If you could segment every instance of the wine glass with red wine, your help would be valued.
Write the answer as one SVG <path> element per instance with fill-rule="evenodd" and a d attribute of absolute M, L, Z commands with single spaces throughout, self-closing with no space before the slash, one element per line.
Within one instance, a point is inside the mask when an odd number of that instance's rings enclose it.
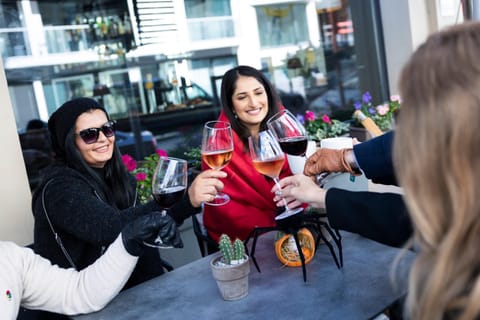
<path fill-rule="evenodd" d="M 211 169 L 220 170 L 226 166 L 231 160 L 233 153 L 233 137 L 230 124 L 228 122 L 218 121 L 209 121 L 204 125 L 201 150 L 202 159 Z M 223 205 L 229 202 L 230 198 L 228 195 L 222 192 L 217 192 L 214 199 L 209 202 L 205 202 L 205 204 L 216 206 Z"/>
<path fill-rule="evenodd" d="M 305 127 L 300 122 L 290 111 L 284 109 L 274 115 L 267 121 L 267 125 L 278 141 L 283 151 L 289 155 L 298 156 L 305 156 L 307 148 L 307 135 Z"/>
<path fill-rule="evenodd" d="M 270 130 L 260 131 L 257 136 L 252 136 L 248 137 L 250 153 L 253 163 L 254 168 L 260 173 L 273 179 L 276 185 L 279 186 L 279 176 L 285 160 L 285 155 L 280 146 L 279 143 Z M 275 217 L 276 220 L 280 220 L 301 212 L 304 208 L 289 209 L 286 201 L 284 198 L 285 211 Z"/>
<path fill-rule="evenodd" d="M 170 157 L 160 157 L 160 158 L 155 169 L 152 181 L 152 196 L 157 203 L 162 209 L 161 214 L 166 215 L 168 209 L 181 200 L 187 187 L 188 177 L 188 168 L 186 160 Z M 172 245 L 162 240 L 160 236 L 158 236 L 153 243 L 145 242 L 146 245 L 159 248 L 172 248 Z"/>

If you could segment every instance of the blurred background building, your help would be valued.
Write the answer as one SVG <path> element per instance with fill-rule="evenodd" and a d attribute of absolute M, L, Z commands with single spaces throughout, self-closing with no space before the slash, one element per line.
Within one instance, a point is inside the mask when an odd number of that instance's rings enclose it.
<path fill-rule="evenodd" d="M 98 97 L 124 130 L 132 130 L 131 116 L 140 116 L 139 125 L 158 134 L 165 133 L 174 128 L 215 117 L 219 110 L 218 97 L 221 77 L 226 70 L 238 64 L 247 64 L 262 69 L 276 86 L 286 106 L 300 112 L 308 108 L 314 111 L 330 113 L 335 110 L 351 108 L 363 91 L 370 91 L 375 100 L 386 100 L 391 92 L 387 69 L 384 24 L 404 25 L 403 18 L 396 9 L 403 7 L 412 11 L 411 1 L 376 0 L 353 1 L 343 0 L 123 0 L 3 1 L 0 6 L 0 51 L 2 55 L 17 126 L 22 129 L 33 118 L 46 121 L 51 113 L 66 100 L 80 96 Z M 459 1 L 432 1 L 458 21 Z M 396 15 L 394 19 L 382 17 L 382 10 Z M 421 2 L 424 10 L 439 9 Z M 169 111 L 182 111 L 165 118 Z"/>
<path fill-rule="evenodd" d="M 363 91 L 369 90 L 377 100 L 386 99 L 390 93 L 385 51 L 385 40 L 382 19 L 382 6 L 388 11 L 395 1 L 299 0 L 284 1 L 242 0 L 125 0 L 3 1 L 0 6 L 0 47 L 17 125 L 21 129 L 32 119 L 47 120 L 50 114 L 66 100 L 79 96 L 97 97 L 119 123 L 121 129 L 132 130 L 132 122 L 157 134 L 164 134 L 175 128 L 216 117 L 219 109 L 218 98 L 221 77 L 226 70 L 238 64 L 247 64 L 262 69 L 276 86 L 286 106 L 300 112 L 307 108 L 329 113 L 338 109 L 350 108 Z"/>

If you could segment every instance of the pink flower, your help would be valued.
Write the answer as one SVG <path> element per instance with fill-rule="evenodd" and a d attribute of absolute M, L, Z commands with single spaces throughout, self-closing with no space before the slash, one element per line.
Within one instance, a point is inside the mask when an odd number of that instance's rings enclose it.
<path fill-rule="evenodd" d="M 331 120 L 328 115 L 326 115 L 326 114 L 322 116 L 322 118 L 323 122 L 327 123 L 331 123 Z"/>
<path fill-rule="evenodd" d="M 310 111 L 306 111 L 305 114 L 305 120 L 310 121 L 314 121 L 316 118 L 315 114 L 313 113 L 315 112 Z"/>
<path fill-rule="evenodd" d="M 389 111 L 389 105 L 388 103 L 386 104 L 380 105 L 376 107 L 377 113 L 382 116 L 387 114 Z"/>
<path fill-rule="evenodd" d="M 399 95 L 392 95 L 390 98 L 391 101 L 398 101 L 400 104 L 401 100 Z"/>
<path fill-rule="evenodd" d="M 137 172 L 135 176 L 137 181 L 142 181 L 146 180 L 147 176 L 147 174 L 143 172 Z"/>
<path fill-rule="evenodd" d="M 160 157 L 166 157 L 168 156 L 166 150 L 161 149 L 157 149 L 156 152 L 159 156 Z"/>
<path fill-rule="evenodd" d="M 131 172 L 136 169 L 136 162 L 134 158 L 127 154 L 123 154 L 121 158 L 128 171 Z"/>

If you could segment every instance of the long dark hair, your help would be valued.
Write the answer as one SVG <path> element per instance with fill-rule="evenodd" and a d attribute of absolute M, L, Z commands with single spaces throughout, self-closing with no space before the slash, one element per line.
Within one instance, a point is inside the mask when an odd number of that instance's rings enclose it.
<path fill-rule="evenodd" d="M 263 73 L 253 67 L 241 65 L 227 71 L 222 78 L 221 91 L 221 99 L 223 111 L 229 120 L 232 128 L 237 134 L 243 142 L 245 147 L 248 149 L 248 138 L 250 134 L 247 128 L 239 119 L 235 117 L 234 109 L 232 99 L 233 93 L 236 88 L 237 81 L 240 76 L 253 77 L 262 84 L 265 89 L 268 99 L 268 111 L 267 115 L 260 125 L 260 131 L 267 129 L 267 124 L 268 119 L 280 110 L 280 100 L 273 86 Z"/>
<path fill-rule="evenodd" d="M 74 128 L 71 128 L 67 134 L 65 141 L 65 154 L 66 165 L 92 178 L 101 189 L 110 205 L 120 209 L 124 209 L 132 205 L 135 199 L 135 190 L 132 184 L 129 183 L 130 175 L 127 170 L 121 159 L 121 154 L 115 141 L 114 150 L 111 159 L 107 161 L 103 169 L 103 176 L 87 164 L 77 147 L 75 143 L 75 137 Z"/>

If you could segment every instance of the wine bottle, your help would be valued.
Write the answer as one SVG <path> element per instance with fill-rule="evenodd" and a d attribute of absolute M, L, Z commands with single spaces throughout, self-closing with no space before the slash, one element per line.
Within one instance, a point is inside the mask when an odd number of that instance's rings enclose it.
<path fill-rule="evenodd" d="M 370 134 L 373 138 L 374 137 L 384 134 L 381 130 L 370 117 L 368 117 L 360 110 L 355 110 L 354 115 L 361 123 Z"/>

